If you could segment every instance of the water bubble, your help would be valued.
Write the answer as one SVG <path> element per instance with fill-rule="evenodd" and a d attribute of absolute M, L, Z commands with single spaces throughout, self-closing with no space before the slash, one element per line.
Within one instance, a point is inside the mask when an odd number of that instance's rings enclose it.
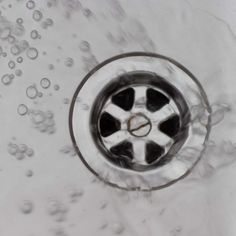
<path fill-rule="evenodd" d="M 17 152 L 15 155 L 16 159 L 19 160 L 23 160 L 25 157 L 24 153 L 20 152 Z"/>
<path fill-rule="evenodd" d="M 26 54 L 28 57 L 29 58 L 32 60 L 36 59 L 38 56 L 38 50 L 35 48 L 31 47 L 27 50 Z"/>
<path fill-rule="evenodd" d="M 90 50 L 90 44 L 86 41 L 82 41 L 79 46 L 80 50 L 84 52 L 89 52 Z"/>
<path fill-rule="evenodd" d="M 72 58 L 68 57 L 67 59 L 66 57 L 64 64 L 66 65 L 64 66 L 71 67 L 74 65 L 74 60 Z"/>
<path fill-rule="evenodd" d="M 27 170 L 25 174 L 27 177 L 32 177 L 34 173 L 33 172 L 32 170 Z"/>
<path fill-rule="evenodd" d="M 26 3 L 26 7 L 31 10 L 32 9 L 36 8 L 35 7 L 35 2 L 31 0 L 30 0 Z"/>
<path fill-rule="evenodd" d="M 17 113 L 22 116 L 26 115 L 28 112 L 28 107 L 24 104 L 20 104 L 17 109 Z"/>
<path fill-rule="evenodd" d="M 26 151 L 26 155 L 29 157 L 32 157 L 34 154 L 34 150 L 32 148 L 28 148 Z"/>
<path fill-rule="evenodd" d="M 216 125 L 222 121 L 224 119 L 225 111 L 222 107 L 221 109 L 217 110 L 211 114 L 211 125 Z"/>
<path fill-rule="evenodd" d="M 21 53 L 21 49 L 20 49 L 19 45 L 13 45 L 10 50 L 10 51 L 13 55 L 17 55 Z"/>
<path fill-rule="evenodd" d="M 120 234 L 124 231 L 124 227 L 120 222 L 116 222 L 111 225 L 111 229 L 114 234 Z"/>
<path fill-rule="evenodd" d="M 17 55 L 21 53 L 20 47 L 18 45 L 14 45 L 10 48 L 10 52 L 14 55 Z"/>
<path fill-rule="evenodd" d="M 37 30 L 32 30 L 30 34 L 30 37 L 33 39 L 37 39 L 39 36 L 39 34 Z"/>
<path fill-rule="evenodd" d="M 39 110 L 36 110 L 38 111 L 34 111 L 32 114 L 32 117 L 31 118 L 33 123 L 36 124 L 40 124 L 44 122 L 45 118 L 45 116 L 43 112 Z"/>
<path fill-rule="evenodd" d="M 96 55 L 90 54 L 89 55 L 85 57 L 86 56 L 82 57 L 82 60 L 84 65 L 84 69 L 87 73 L 88 72 L 95 67 L 98 63 L 97 58 L 94 56 Z"/>
<path fill-rule="evenodd" d="M 43 17 L 42 12 L 38 11 L 40 10 L 35 10 L 33 13 L 33 19 L 36 21 L 40 21 Z"/>
<path fill-rule="evenodd" d="M 1 80 L 4 85 L 8 85 L 11 84 L 12 80 L 12 76 L 11 78 L 10 74 L 6 74 L 2 76 L 1 79 Z"/>
<path fill-rule="evenodd" d="M 8 38 L 8 42 L 11 44 L 15 43 L 16 39 L 14 36 L 10 35 Z"/>
<path fill-rule="evenodd" d="M 23 58 L 21 57 L 17 57 L 16 61 L 18 62 L 16 63 L 22 63 L 23 62 Z"/>
<path fill-rule="evenodd" d="M 28 200 L 27 200 L 23 201 L 23 202 L 20 207 L 21 212 L 25 214 L 30 214 L 33 210 L 34 207 L 32 202 Z"/>
<path fill-rule="evenodd" d="M 52 119 L 46 119 L 44 123 L 46 125 L 44 126 L 51 127 L 55 125 L 55 121 Z"/>
<path fill-rule="evenodd" d="M 41 87 L 45 89 L 49 88 L 51 84 L 50 80 L 47 78 L 42 78 L 40 82 Z"/>
<path fill-rule="evenodd" d="M 47 18 L 46 20 L 45 18 L 45 21 L 47 25 L 48 26 L 52 26 L 54 23 L 52 19 L 51 18 Z"/>
<path fill-rule="evenodd" d="M 11 60 L 11 61 L 8 62 L 8 65 L 10 69 L 13 69 L 15 66 L 15 62 Z"/>
<path fill-rule="evenodd" d="M 38 92 L 38 97 L 42 97 L 43 95 L 43 93 L 42 92 Z"/>
<path fill-rule="evenodd" d="M 54 84 L 54 90 L 57 91 L 61 88 L 60 87 L 57 83 L 55 86 Z"/>
<path fill-rule="evenodd" d="M 21 76 L 23 72 L 21 71 L 23 70 L 17 69 L 15 71 L 15 75 L 17 76 Z"/>
<path fill-rule="evenodd" d="M 21 18 L 17 18 L 16 22 L 21 25 L 22 23 L 23 25 L 23 19 Z"/>
<path fill-rule="evenodd" d="M 0 39 L 4 39 L 3 40 L 8 38 L 11 33 L 11 29 L 8 27 L 4 28 L 1 32 L 0 30 Z"/>
<path fill-rule="evenodd" d="M 20 144 L 19 146 L 19 150 L 21 153 L 25 153 L 26 152 L 28 148 L 26 144 Z"/>
<path fill-rule="evenodd" d="M 53 70 L 54 69 L 54 65 L 53 64 L 49 64 L 48 67 L 49 70 Z"/>
<path fill-rule="evenodd" d="M 48 26 L 46 22 L 44 20 L 41 24 L 41 26 L 43 29 L 47 29 Z"/>
<path fill-rule="evenodd" d="M 83 14 L 85 17 L 89 17 L 88 18 L 92 16 L 92 11 L 90 9 L 86 8 L 84 8 L 83 10 Z"/>
<path fill-rule="evenodd" d="M 26 90 L 26 93 L 27 97 L 31 98 L 29 99 L 34 99 L 38 96 L 38 92 L 37 88 L 33 85 L 29 86 Z"/>
<path fill-rule="evenodd" d="M 9 143 L 8 146 L 8 153 L 12 155 L 16 155 L 18 153 L 19 149 L 18 145 L 11 143 Z"/>

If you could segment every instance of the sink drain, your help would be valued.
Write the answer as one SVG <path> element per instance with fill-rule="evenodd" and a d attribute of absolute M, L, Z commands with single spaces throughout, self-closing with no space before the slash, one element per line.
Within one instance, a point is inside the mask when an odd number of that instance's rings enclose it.
<path fill-rule="evenodd" d="M 77 152 L 84 163 L 94 174 L 107 183 L 113 186 L 129 190 L 149 190 L 162 188 L 175 182 L 189 173 L 203 154 L 210 129 L 210 108 L 205 93 L 196 78 L 182 66 L 173 60 L 160 55 L 144 53 L 130 53 L 117 56 L 102 63 L 89 73 L 78 87 L 74 95 L 70 111 L 70 130 L 72 139 Z M 208 121 L 206 125 L 200 123 L 196 115 L 208 117 Z M 191 109 L 197 106 L 202 108 L 200 113 L 196 113 L 196 109 Z"/>

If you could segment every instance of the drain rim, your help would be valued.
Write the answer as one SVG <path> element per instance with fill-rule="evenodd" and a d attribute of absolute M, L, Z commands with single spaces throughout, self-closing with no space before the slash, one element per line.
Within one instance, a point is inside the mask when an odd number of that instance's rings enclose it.
<path fill-rule="evenodd" d="M 188 175 L 201 158 L 204 153 L 205 149 L 205 145 L 208 140 L 211 128 L 210 124 L 211 120 L 210 116 L 211 110 L 206 94 L 201 84 L 191 72 L 182 65 L 174 60 L 168 57 L 161 55 L 153 53 L 139 52 L 132 52 L 115 56 L 106 60 L 98 65 L 86 75 L 75 91 L 70 108 L 69 117 L 69 129 L 72 141 L 76 151 L 78 155 L 86 167 L 95 175 L 101 180 L 111 186 L 129 191 L 134 190 L 138 190 L 147 191 L 160 189 L 168 186 L 178 181 Z M 190 79 L 191 79 L 200 93 L 201 97 L 204 101 L 205 110 L 208 115 L 208 122 L 206 126 L 206 133 L 204 137 L 202 149 L 199 152 L 198 158 L 186 172 L 182 175 L 174 179 L 172 179 L 167 182 L 163 180 L 165 184 L 159 184 L 155 186 L 155 184 L 145 183 L 145 186 L 139 184 L 140 179 L 138 177 L 138 180 L 129 175 L 131 173 L 123 173 L 124 175 L 118 177 L 121 181 L 129 176 L 135 182 L 129 186 L 121 184 L 111 181 L 104 176 L 104 173 L 99 173 L 99 171 L 93 169 L 83 156 L 77 143 L 74 131 L 73 122 L 74 109 L 78 95 L 81 90 L 87 81 L 100 69 L 108 64 L 120 59 L 127 59 L 131 57 L 139 58 L 144 57 L 148 60 L 162 60 L 169 63 L 173 65 L 186 75 Z M 144 183 L 147 176 L 143 176 L 144 178 Z M 110 169 L 110 165 L 106 167 Z M 150 173 L 151 176 L 154 173 Z"/>

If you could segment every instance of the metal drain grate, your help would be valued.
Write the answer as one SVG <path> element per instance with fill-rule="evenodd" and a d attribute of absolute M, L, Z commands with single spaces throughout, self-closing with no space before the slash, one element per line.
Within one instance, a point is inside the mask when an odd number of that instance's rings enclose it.
<path fill-rule="evenodd" d="M 139 190 L 148 191 L 165 187 L 177 181 L 187 175 L 200 159 L 203 154 L 210 130 L 210 108 L 206 95 L 197 79 L 184 67 L 170 58 L 155 54 L 139 52 L 118 55 L 102 63 L 93 69 L 84 79 L 75 92 L 70 110 L 69 124 L 72 140 L 79 156 L 89 170 L 104 182 L 112 186 L 128 190 Z M 196 117 L 196 112 L 192 107 L 201 106 L 201 114 L 208 118 L 206 123 L 202 124 Z"/>
<path fill-rule="evenodd" d="M 115 79 L 100 93 L 93 107 L 91 123 L 92 131 L 95 141 L 108 160 L 121 167 L 139 171 L 143 171 L 155 168 L 165 162 L 170 161 L 168 153 L 171 148 L 177 152 L 181 147 L 178 143 L 183 143 L 187 137 L 190 118 L 188 107 L 183 97 L 179 91 L 162 78 L 153 73 L 142 71 L 126 73 Z"/>

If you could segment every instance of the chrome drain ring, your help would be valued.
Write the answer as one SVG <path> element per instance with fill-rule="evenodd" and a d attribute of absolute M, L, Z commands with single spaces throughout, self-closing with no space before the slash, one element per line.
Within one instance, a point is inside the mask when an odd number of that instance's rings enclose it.
<path fill-rule="evenodd" d="M 195 77 L 183 66 L 171 59 L 157 54 L 138 52 L 119 55 L 109 59 L 95 67 L 84 79 L 75 92 L 70 109 L 69 124 L 72 141 L 80 158 L 90 171 L 103 181 L 112 186 L 128 190 L 139 190 L 148 191 L 165 187 L 177 181 L 187 175 L 200 159 L 204 152 L 210 129 L 210 107 L 205 93 L 202 87 Z M 156 132 L 162 125 L 162 137 L 158 139 L 163 143 L 163 130 L 173 133 L 173 123 L 163 125 L 165 117 L 158 119 L 163 114 L 159 112 L 157 116 L 148 116 L 156 113 L 151 109 L 161 111 L 162 105 L 170 110 L 170 115 L 175 113 L 175 121 L 180 116 L 179 127 L 172 137 L 174 141 L 171 145 L 161 145 L 156 142 L 148 144 L 147 140 L 151 141 L 155 135 L 150 137 L 150 133 Z M 129 140 L 122 143 L 120 148 L 113 144 L 109 147 L 105 139 L 120 130 L 124 130 Z M 158 147 L 164 146 L 164 152 L 152 159 L 153 155 L 149 155 L 130 158 L 129 154 L 138 153 L 139 141 L 145 141 L 146 151 L 152 154 L 154 149 L 158 152 Z M 141 100 L 134 98 L 134 103 L 131 107 L 129 95 L 125 104 L 121 105 L 119 99 L 123 93 L 139 94 L 138 89 L 145 87 L 145 96 L 141 96 Z M 115 104 L 117 108 L 128 116 L 121 122 L 123 117 L 118 115 L 118 119 L 109 122 L 109 114 L 115 111 L 108 106 Z M 192 108 L 200 105 L 204 108 L 199 115 L 207 117 L 207 125 L 202 125 L 192 112 Z M 159 101 L 169 101 L 161 104 L 151 102 L 143 104 L 142 99 L 157 96 Z M 158 122 L 153 124 L 156 117 Z"/>

